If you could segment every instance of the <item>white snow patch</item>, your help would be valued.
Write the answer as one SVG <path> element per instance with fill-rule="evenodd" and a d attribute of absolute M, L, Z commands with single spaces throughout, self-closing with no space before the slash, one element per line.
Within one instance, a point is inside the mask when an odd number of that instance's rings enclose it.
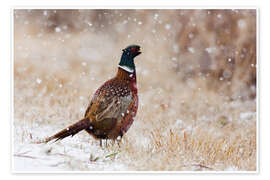
<path fill-rule="evenodd" d="M 36 81 L 39 85 L 40 83 L 41 85 L 42 79 L 37 78 Z"/>
<path fill-rule="evenodd" d="M 240 119 L 244 120 L 245 119 L 249 119 L 256 116 L 256 113 L 252 112 L 242 112 L 244 113 L 240 113 Z"/>
<path fill-rule="evenodd" d="M 188 47 L 188 51 L 191 53 L 195 53 L 195 49 L 192 47 Z"/>
<path fill-rule="evenodd" d="M 239 169 L 237 167 L 233 166 L 226 168 L 225 171 L 238 171 Z"/>
<path fill-rule="evenodd" d="M 43 11 L 43 15 L 46 16 L 48 15 L 48 13 L 45 9 L 45 11 Z"/>
<path fill-rule="evenodd" d="M 171 25 L 170 24 L 166 24 L 165 27 L 168 31 L 171 27 Z"/>
<path fill-rule="evenodd" d="M 60 27 L 56 27 L 55 30 L 55 32 L 58 32 L 56 33 L 61 32 L 61 28 Z"/>
<path fill-rule="evenodd" d="M 82 96 L 80 96 L 79 99 L 82 100 L 85 98 Z"/>
<path fill-rule="evenodd" d="M 80 63 L 83 65 L 81 66 L 86 66 L 88 64 L 85 62 Z"/>
<path fill-rule="evenodd" d="M 222 18 L 222 14 L 217 14 L 217 18 L 221 19 Z"/>
<path fill-rule="evenodd" d="M 23 124 L 17 123 L 14 125 L 14 129 L 13 142 L 14 142 L 12 159 L 13 165 L 13 170 L 17 172 L 36 171 L 45 171 L 43 172 L 52 171 L 83 171 L 88 170 L 103 171 L 124 170 L 128 170 L 128 167 L 115 159 L 111 161 L 105 156 L 115 152 L 110 152 L 99 147 L 99 142 L 93 143 L 89 143 L 89 140 L 96 141 L 92 138 L 86 133 L 79 133 L 72 137 L 68 137 L 60 141 L 53 143 L 42 144 L 38 144 L 34 143 L 36 141 L 53 134 L 57 129 L 61 129 L 61 127 L 45 126 L 40 126 L 38 125 L 34 127 L 24 123 Z M 92 162 L 90 159 L 91 154 L 95 157 L 100 158 L 96 161 Z"/>
<path fill-rule="evenodd" d="M 174 125 L 174 127 L 177 127 L 183 124 L 183 120 L 179 119 L 178 121 L 177 119 Z"/>
<path fill-rule="evenodd" d="M 154 19 L 157 20 L 159 16 L 160 15 L 156 13 L 155 15 L 154 13 Z"/>
<path fill-rule="evenodd" d="M 207 51 L 209 54 L 216 50 L 216 48 L 214 47 L 209 47 L 204 49 L 206 50 L 204 51 Z"/>
<path fill-rule="evenodd" d="M 241 19 L 240 20 L 239 19 L 237 23 L 239 28 L 245 28 L 246 27 L 246 23 L 245 20 Z"/>
<path fill-rule="evenodd" d="M 172 57 L 171 60 L 175 62 L 177 61 L 177 58 L 176 57 Z"/>

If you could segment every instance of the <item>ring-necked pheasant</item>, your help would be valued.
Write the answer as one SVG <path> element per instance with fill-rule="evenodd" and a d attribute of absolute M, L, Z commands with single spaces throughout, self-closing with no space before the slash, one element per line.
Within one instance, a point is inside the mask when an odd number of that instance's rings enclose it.
<path fill-rule="evenodd" d="M 118 71 L 115 77 L 105 82 L 95 93 L 86 111 L 83 119 L 72 125 L 66 128 L 54 135 L 43 140 L 42 143 L 46 143 L 52 140 L 58 141 L 69 136 L 72 136 L 85 129 L 90 135 L 100 140 L 100 146 L 102 146 L 102 139 L 110 139 L 114 140 L 122 137 L 125 132 L 129 129 L 133 122 L 138 108 L 138 99 L 136 81 L 136 71 L 134 62 L 134 58 L 140 54 L 140 46 L 136 45 L 131 45 L 126 48 L 121 51 L 123 51 L 122 56 L 120 62 L 118 66 Z"/>

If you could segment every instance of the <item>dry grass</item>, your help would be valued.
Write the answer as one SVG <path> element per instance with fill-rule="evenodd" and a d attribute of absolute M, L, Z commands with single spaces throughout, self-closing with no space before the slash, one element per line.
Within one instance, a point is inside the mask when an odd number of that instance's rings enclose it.
<path fill-rule="evenodd" d="M 207 10 L 163 11 L 159 10 L 143 11 L 67 11 L 56 12 L 32 11 L 17 10 L 15 14 L 14 55 L 14 128 L 15 132 L 14 147 L 17 158 L 30 157 L 40 158 L 43 164 L 52 169 L 59 167 L 63 170 L 181 170 L 193 171 L 198 170 L 243 170 L 252 171 L 256 170 L 256 47 L 255 12 L 246 10 L 232 11 L 211 11 L 210 16 Z M 82 132 L 73 138 L 68 138 L 62 142 L 45 146 L 28 144 L 32 139 L 46 136 L 82 118 L 91 97 L 97 88 L 106 80 L 115 75 L 122 48 L 132 43 L 141 44 L 143 54 L 136 58 L 139 94 L 139 107 L 135 122 L 124 137 L 120 149 L 117 145 L 100 150 L 97 142 L 86 133 Z M 35 149 L 44 152 L 33 155 Z M 55 160 L 50 166 L 44 162 Z M 19 154 L 30 147 L 26 154 Z M 57 27 L 61 28 L 60 32 L 55 31 Z M 213 48 L 210 53 L 208 48 Z"/>

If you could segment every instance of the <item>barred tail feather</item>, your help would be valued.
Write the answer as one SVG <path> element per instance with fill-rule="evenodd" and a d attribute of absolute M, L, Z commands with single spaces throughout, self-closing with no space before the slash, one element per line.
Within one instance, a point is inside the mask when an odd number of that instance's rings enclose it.
<path fill-rule="evenodd" d="M 55 139 L 54 143 L 55 141 L 61 140 L 71 135 L 72 136 L 73 136 L 82 130 L 89 128 L 90 124 L 90 122 L 88 118 L 85 118 L 70 126 L 57 133 L 56 134 L 45 139 L 38 142 L 36 143 L 47 143 Z"/>

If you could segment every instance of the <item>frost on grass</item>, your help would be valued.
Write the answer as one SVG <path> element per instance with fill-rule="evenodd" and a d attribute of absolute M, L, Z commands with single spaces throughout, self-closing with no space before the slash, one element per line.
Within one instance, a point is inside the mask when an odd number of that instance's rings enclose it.
<path fill-rule="evenodd" d="M 15 171 L 62 171 L 66 170 L 79 171 L 84 171 L 89 170 L 94 171 L 103 170 L 107 171 L 120 170 L 128 170 L 127 165 L 121 163 L 116 161 L 117 149 L 112 150 L 103 150 L 99 147 L 98 143 L 91 143 L 92 139 L 87 136 L 81 134 L 74 137 L 63 140 L 59 142 L 44 144 L 38 144 L 34 143 L 41 137 L 45 137 L 49 134 L 55 133 L 56 129 L 51 130 L 52 126 L 47 127 L 45 126 L 35 127 L 35 128 L 25 125 L 23 126 L 15 126 L 14 129 L 15 133 L 14 138 L 14 142 L 15 144 L 13 152 L 13 166 Z M 45 129 L 50 130 L 44 132 L 44 128 Z"/>
<path fill-rule="evenodd" d="M 66 11 L 50 10 L 16 10 L 14 16 L 14 97 L 13 150 L 12 154 L 14 171 L 61 171 L 130 170 L 209 171 L 256 171 L 257 148 L 256 135 L 256 67 L 256 18 L 254 10 L 129 10 L 70 10 Z M 121 49 L 133 43 L 141 45 L 143 53 L 135 59 L 139 97 L 139 108 L 133 124 L 119 143 L 111 144 L 106 148 L 99 148 L 99 142 L 84 131 L 56 143 L 34 144 L 33 141 L 50 136 L 82 118 L 95 90 L 105 81 L 115 75 L 121 54 Z"/>

